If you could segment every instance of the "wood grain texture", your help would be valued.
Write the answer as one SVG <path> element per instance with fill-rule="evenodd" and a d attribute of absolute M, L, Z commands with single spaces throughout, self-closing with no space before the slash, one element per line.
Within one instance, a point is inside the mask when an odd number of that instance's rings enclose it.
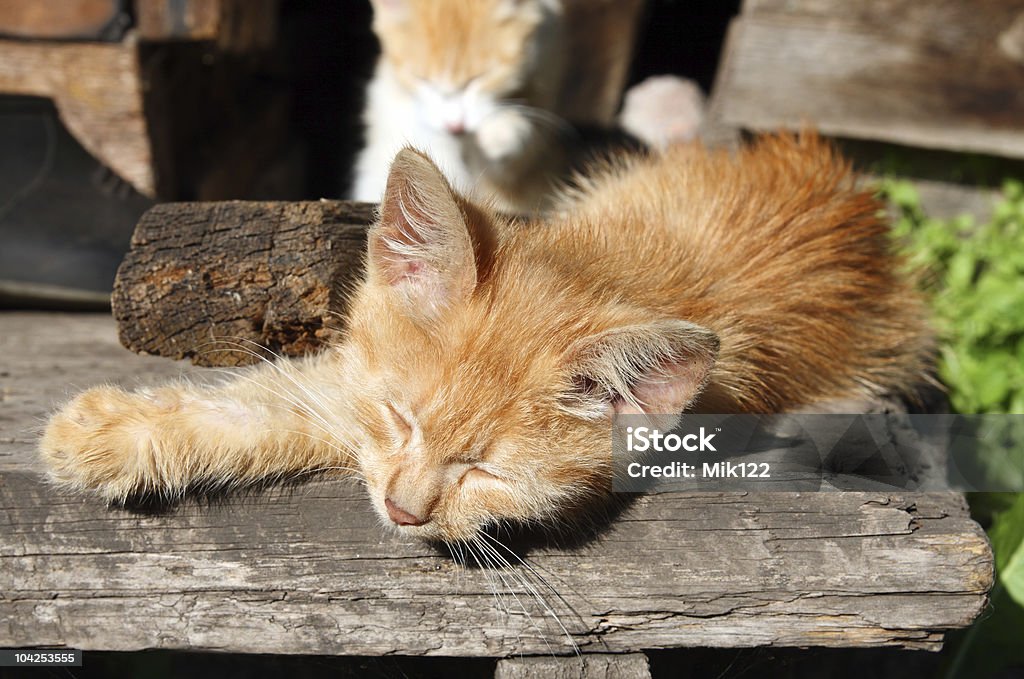
<path fill-rule="evenodd" d="M 124 12 L 121 0 L 33 0 L 29 2 L 22 0 L 0 0 L 0 35 L 38 39 L 86 39 L 101 40 L 109 37 L 108 32 L 120 33 L 128 22 L 128 15 Z"/>
<path fill-rule="evenodd" d="M 271 47 L 276 36 L 279 0 L 179 0 L 173 3 L 162 0 L 134 0 L 138 31 L 141 40 L 158 41 L 213 41 L 222 49 L 229 52 L 241 52 Z"/>
<path fill-rule="evenodd" d="M 494 679 L 650 679 L 651 675 L 648 659 L 644 654 L 592 654 L 579 657 L 527 657 L 502 659 L 498 662 L 494 674 Z"/>
<path fill-rule="evenodd" d="M 98 382 L 149 383 L 183 371 L 201 380 L 207 373 L 167 361 L 132 355 L 117 346 L 113 321 L 100 315 L 0 314 L 0 642 L 0 647 L 63 646 L 85 649 L 189 648 L 261 653 L 456 655 L 497 656 L 571 654 L 570 636 L 585 654 L 689 646 L 801 646 L 938 648 L 947 629 L 966 626 L 983 609 L 992 580 L 992 556 L 983 532 L 968 516 L 962 497 L 952 494 L 821 493 L 795 494 L 667 493 L 636 498 L 597 538 L 573 546 L 525 545 L 520 552 L 561 596 L 544 591 L 566 635 L 514 576 L 498 586 L 507 593 L 499 601 L 490 593 L 495 575 L 454 564 L 447 554 L 381 530 L 358 484 L 342 479 L 323 479 L 205 504 L 187 503 L 165 514 L 108 509 L 95 499 L 61 493 L 42 482 L 34 451 L 34 432 L 54 402 Z"/>
<path fill-rule="evenodd" d="M 366 230 L 374 215 L 374 205 L 333 201 L 294 203 L 229 202 L 164 204 L 154 207 L 142 217 L 133 237 L 131 249 L 120 267 L 115 283 L 112 304 L 122 343 L 133 351 L 177 358 L 190 357 L 199 365 L 241 365 L 257 359 L 220 341 L 253 342 L 285 355 L 301 355 L 321 342 L 338 319 L 330 312 L 343 306 L 340 293 L 361 274 Z"/>
<path fill-rule="evenodd" d="M 722 125 L 752 129 L 792 128 L 811 123 L 827 134 L 960 151 L 973 151 L 1019 158 L 1024 157 L 1024 60 L 1024 29 L 1024 0 L 944 0 L 922 3 L 911 0 L 874 0 L 854 3 L 841 0 L 749 0 L 731 27 L 714 94 L 712 114 Z"/>
<path fill-rule="evenodd" d="M 152 153 L 143 110 L 143 83 L 135 40 L 131 36 L 120 43 L 80 43 L 0 41 L 0 92 L 52 98 L 62 122 L 86 150 L 147 196 L 153 196 L 155 183 Z"/>

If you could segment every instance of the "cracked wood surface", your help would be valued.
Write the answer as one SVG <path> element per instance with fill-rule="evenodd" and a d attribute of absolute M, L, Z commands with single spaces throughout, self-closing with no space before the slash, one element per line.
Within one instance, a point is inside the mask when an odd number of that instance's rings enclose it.
<path fill-rule="evenodd" d="M 372 220 L 375 205 L 340 201 L 294 202 L 233 202 L 159 204 L 143 215 L 134 233 L 131 248 L 117 274 L 111 303 L 123 345 L 135 351 L 178 359 L 187 357 L 200 365 L 237 365 L 255 362 L 248 348 L 240 352 L 238 343 L 254 343 L 286 355 L 305 354 L 323 340 L 342 305 L 341 293 L 361 274 L 366 229 Z"/>
<path fill-rule="evenodd" d="M 83 649 L 189 648 L 262 653 L 456 655 L 571 654 L 570 636 L 583 652 L 620 652 L 686 646 L 896 646 L 937 649 L 946 629 L 965 626 L 983 609 L 992 579 L 992 557 L 983 532 L 968 517 L 962 497 L 952 494 L 822 493 L 667 493 L 636 498 L 597 538 L 574 546 L 523 546 L 520 551 L 558 594 L 537 585 L 568 633 L 531 597 L 521 578 L 535 577 L 522 566 L 502 584 L 495 575 L 455 565 L 445 552 L 383 532 L 357 483 L 327 479 L 229 497 L 213 503 L 186 503 L 167 513 L 137 513 L 105 507 L 98 499 L 61 493 L 42 482 L 34 452 L 34 435 L 47 411 L 68 394 L 104 380 L 134 386 L 187 372 L 202 380 L 204 371 L 155 358 L 133 356 L 117 345 L 113 321 L 104 315 L 0 314 L 0 639 L 0 647 L 65 646 Z M 495 581 L 505 593 L 499 601 L 490 590 Z"/>

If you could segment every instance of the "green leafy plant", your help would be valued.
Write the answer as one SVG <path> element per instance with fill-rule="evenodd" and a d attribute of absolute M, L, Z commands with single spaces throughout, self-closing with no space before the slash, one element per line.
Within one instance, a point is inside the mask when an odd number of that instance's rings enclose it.
<path fill-rule="evenodd" d="M 924 214 L 915 187 L 906 181 L 889 181 L 884 192 L 899 211 L 893 231 L 906 250 L 912 267 L 925 273 L 924 284 L 932 294 L 935 317 L 942 343 L 938 374 L 949 389 L 952 406 L 960 413 L 1024 413 L 1024 184 L 1014 181 L 1005 182 L 1003 201 L 998 204 L 990 222 L 978 225 L 970 215 L 950 220 L 933 219 Z"/>
<path fill-rule="evenodd" d="M 908 181 L 890 180 L 883 185 L 883 193 L 897 211 L 893 233 L 914 270 L 922 273 L 922 284 L 930 292 L 940 344 L 938 375 L 948 388 L 951 405 L 960 413 L 1024 413 L 1024 183 L 1013 181 L 1005 182 L 1002 199 L 988 222 L 979 224 L 970 216 L 949 220 L 930 219 L 923 211 L 917 191 Z M 957 641 L 946 673 L 948 677 L 987 676 L 1009 666 L 1024 666 L 1024 494 L 976 493 L 970 497 L 973 513 L 987 524 L 996 560 L 997 582 L 991 594 L 991 608 Z M 986 470 L 993 478 L 1005 479 L 1024 468 L 1024 449 L 1014 449 L 997 458 L 1002 462 Z M 1009 418 L 1004 425 L 1012 429 L 1020 426 L 1021 418 Z"/>

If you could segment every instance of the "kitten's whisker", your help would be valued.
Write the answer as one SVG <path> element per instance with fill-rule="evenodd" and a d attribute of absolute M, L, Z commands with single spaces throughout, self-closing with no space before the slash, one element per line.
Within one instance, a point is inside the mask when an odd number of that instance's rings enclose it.
<path fill-rule="evenodd" d="M 509 583 L 502 575 L 502 570 L 507 570 L 507 563 L 503 564 L 501 560 L 492 561 L 488 558 L 484 558 L 494 570 L 496 574 L 501 580 L 504 587 L 519 606 L 525 616 L 529 626 L 538 632 L 548 648 L 550 653 L 550 647 L 547 643 L 542 630 L 538 627 L 534 619 Z M 473 541 L 477 546 L 481 553 L 482 558 L 487 556 L 486 545 L 479 541 L 479 536 L 475 534 Z M 516 634 L 518 640 L 522 641 L 522 634 L 517 631 Z M 511 611 L 506 610 L 506 614 L 511 616 Z"/>
<path fill-rule="evenodd" d="M 324 396 L 321 392 L 319 395 L 313 393 L 303 384 L 288 373 L 282 366 L 290 364 L 279 355 L 270 350 L 266 349 L 272 355 L 278 358 L 278 362 L 272 361 L 246 346 L 241 342 L 224 339 L 222 343 L 235 348 L 239 351 L 258 359 L 277 371 L 277 373 L 291 381 L 293 385 L 300 389 L 312 403 L 326 409 L 326 405 L 323 401 Z M 322 414 L 318 413 L 310 406 L 310 414 L 317 416 L 328 428 L 331 424 Z M 259 348 L 259 344 L 245 338 L 239 338 L 244 342 L 249 342 Z M 293 392 L 289 392 L 294 396 L 299 396 Z"/>
<path fill-rule="evenodd" d="M 503 571 L 507 570 L 500 560 L 491 560 L 488 555 L 489 553 L 484 543 L 480 542 L 478 536 L 474 536 L 473 541 L 480 553 L 481 557 L 493 571 L 500 581 L 504 588 L 515 602 L 526 618 L 529 625 L 531 627 L 543 636 L 543 632 L 537 625 L 533 617 L 518 596 L 515 590 L 504 576 Z M 512 611 L 506 605 L 505 610 L 506 615 L 512 617 Z M 517 634 L 520 639 L 521 635 Z"/>
<path fill-rule="evenodd" d="M 581 654 L 578 646 L 562 621 L 548 601 L 529 581 L 526 575 L 516 571 L 524 585 L 554 620 L 568 640 L 577 655 Z M 578 620 L 582 622 L 582 618 L 576 609 L 531 566 L 506 546 L 498 542 L 497 543 L 507 551 L 535 577 L 545 588 L 552 592 L 555 596 Z M 482 533 L 487 538 L 496 541 L 493 537 Z M 503 562 L 508 563 L 506 559 L 502 558 Z M 510 571 L 513 566 L 509 565 Z"/>
<path fill-rule="evenodd" d="M 299 397 L 286 389 L 284 394 L 257 380 L 247 375 L 243 372 L 236 372 L 223 369 L 217 369 L 218 371 L 229 375 L 234 379 L 244 380 L 268 392 L 297 409 L 292 411 L 297 415 L 301 415 L 309 423 L 329 435 L 334 435 L 335 430 L 328 427 L 329 423 L 317 413 L 311 411 L 309 404 L 301 401 Z M 264 406 L 284 409 L 283 405 L 268 403 Z M 316 417 L 324 423 L 310 419 L 310 416 Z M 284 385 L 277 384 L 284 389 Z"/>
<path fill-rule="evenodd" d="M 332 424 L 320 413 L 313 409 L 313 404 L 326 409 L 326 405 L 323 401 L 324 395 L 320 392 L 320 398 L 316 398 L 307 388 L 292 376 L 279 364 L 269 360 L 247 347 L 225 340 L 222 343 L 234 346 L 236 350 L 259 359 L 275 370 L 278 374 L 288 378 L 291 382 L 305 393 L 307 398 L 312 400 L 312 404 L 307 403 L 283 384 L 277 382 L 276 385 L 284 389 L 292 397 L 301 401 L 301 405 L 293 401 L 288 401 L 294 405 L 306 411 L 311 415 L 317 417 L 325 426 L 325 433 L 332 433 Z M 265 385 L 250 378 L 242 371 L 225 371 L 221 368 L 221 372 L 250 379 L 249 381 L 270 391 L 276 395 L 281 396 Z M 288 365 L 288 361 L 282 361 L 283 365 Z"/>
<path fill-rule="evenodd" d="M 507 580 L 502 576 L 502 571 L 508 572 L 509 576 L 515 578 L 555 621 L 570 642 L 578 654 L 578 649 L 575 643 L 559 619 L 557 615 L 544 599 L 518 571 L 492 547 L 479 539 L 482 534 L 478 532 L 474 539 L 482 554 L 489 554 L 497 565 L 496 572 L 511 595 L 526 616 L 530 624 L 541 636 L 551 654 L 552 650 L 539 626 L 535 623 L 534 619 Z"/>
<path fill-rule="evenodd" d="M 535 578 L 563 604 L 573 613 L 579 618 L 582 619 L 580 615 L 558 590 L 553 587 L 540 573 L 538 569 L 542 569 L 552 577 L 556 577 L 555 575 L 538 564 L 536 567 L 521 557 L 513 550 L 503 543 L 497 538 L 484 532 L 480 533 L 499 547 L 503 549 L 519 563 L 531 572 Z"/>
<path fill-rule="evenodd" d="M 504 611 L 508 616 L 509 612 L 501 600 L 495 584 L 487 570 L 481 563 L 469 542 L 465 543 L 466 550 L 473 559 L 484 578 L 495 602 L 499 612 Z"/>
<path fill-rule="evenodd" d="M 577 132 L 574 126 L 564 119 L 549 110 L 514 102 L 505 102 L 500 105 L 499 110 L 512 110 L 530 119 L 534 122 L 546 125 L 550 128 L 562 133 L 566 133 L 575 135 Z"/>

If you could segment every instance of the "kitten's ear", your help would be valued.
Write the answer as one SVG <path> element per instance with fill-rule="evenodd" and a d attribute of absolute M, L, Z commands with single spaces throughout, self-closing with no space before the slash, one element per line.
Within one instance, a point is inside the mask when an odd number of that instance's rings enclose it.
<path fill-rule="evenodd" d="M 719 340 L 716 334 L 706 328 L 681 320 L 663 320 L 611 329 L 579 341 L 569 350 L 570 370 L 575 389 L 565 403 L 572 412 L 592 419 L 617 414 L 679 414 L 692 404 L 706 384 L 718 354 Z"/>
<path fill-rule="evenodd" d="M 467 298 L 476 286 L 477 273 L 473 247 L 464 212 L 451 186 L 431 160 L 422 153 L 406 148 L 399 152 L 392 163 L 380 209 L 380 221 L 368 232 L 368 277 L 371 283 L 391 287 L 402 294 L 415 314 L 430 316 Z"/>

